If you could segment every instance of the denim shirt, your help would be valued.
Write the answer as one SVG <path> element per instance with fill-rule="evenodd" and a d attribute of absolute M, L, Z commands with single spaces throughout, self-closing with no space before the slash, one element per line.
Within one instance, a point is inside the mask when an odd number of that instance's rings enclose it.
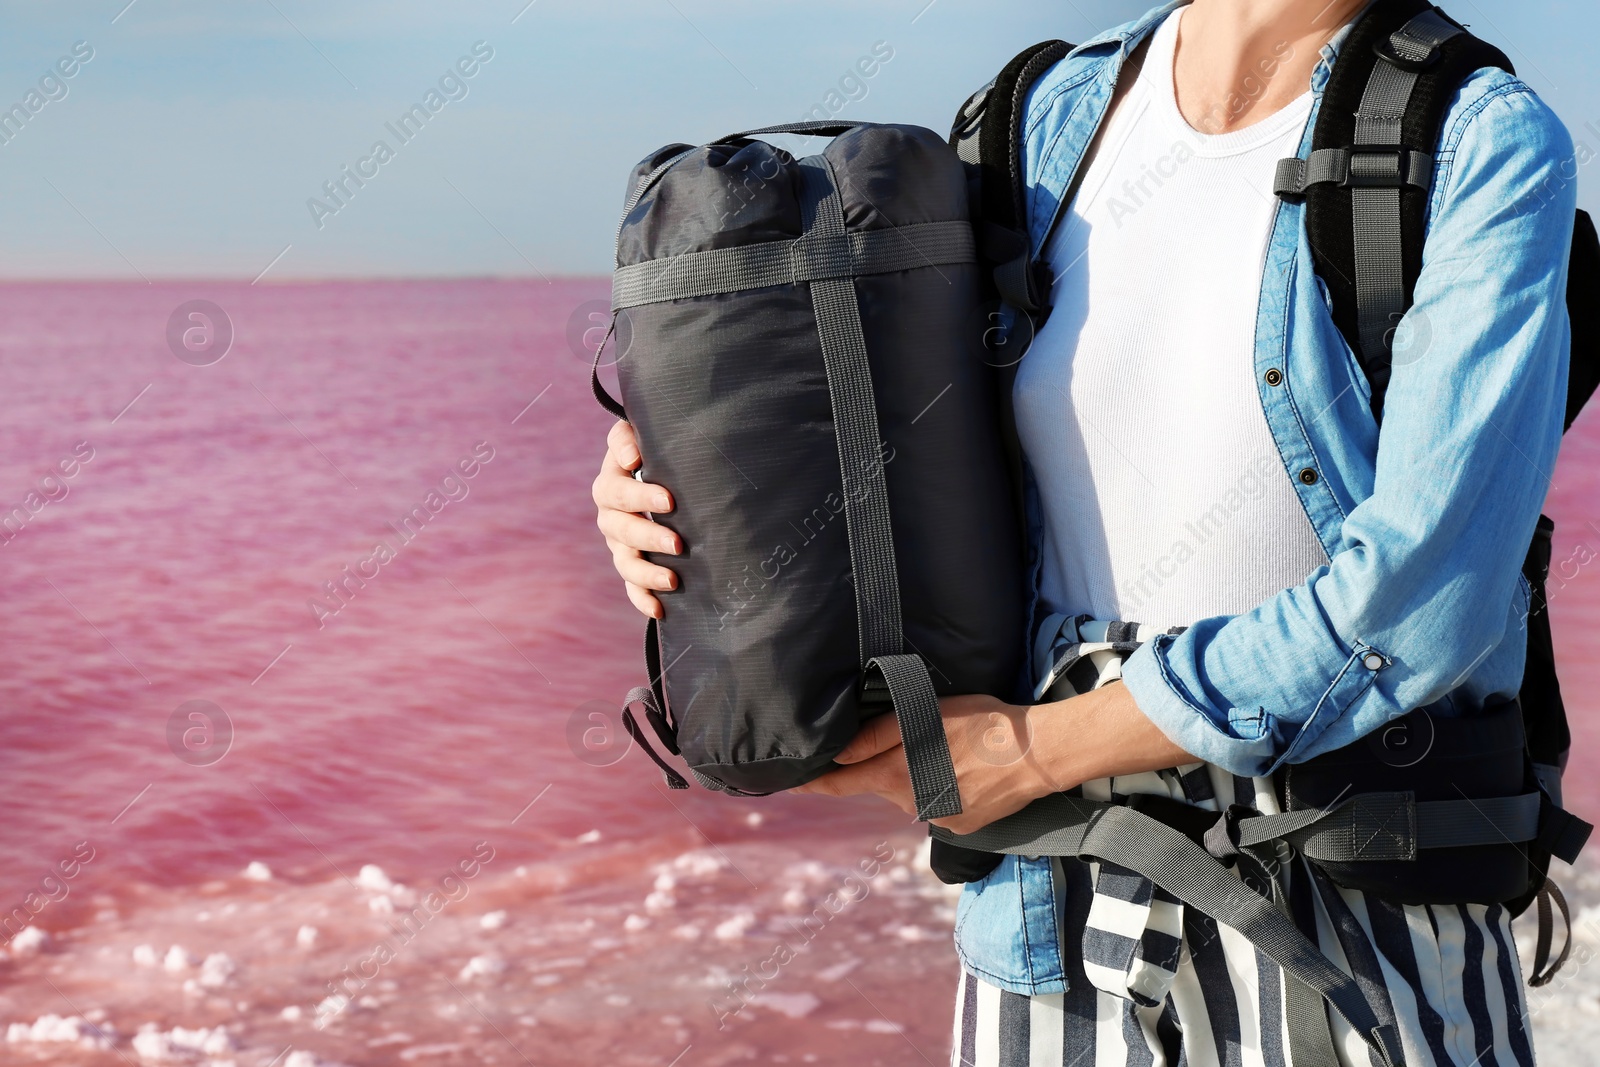
<path fill-rule="evenodd" d="M 1562 431 L 1569 339 L 1564 289 L 1576 196 L 1572 141 L 1563 125 L 1521 80 L 1496 68 L 1470 75 L 1450 102 L 1437 148 L 1423 263 L 1412 307 L 1399 325 L 1380 436 L 1365 375 L 1331 317 L 1326 292 L 1314 273 L 1302 206 L 1279 201 L 1266 247 L 1253 356 L 1260 400 L 1282 464 L 1331 562 L 1245 614 L 1208 619 L 1142 646 L 1123 666 L 1123 680 L 1142 711 L 1188 753 L 1237 774 L 1257 777 L 1351 743 L 1414 708 L 1444 717 L 1466 715 L 1517 693 L 1523 675 L 1529 590 L 1520 570 L 1551 478 Z M 1039 253 L 1113 96 L 1119 72 L 1130 53 L 1179 3 L 1172 3 L 1085 42 L 1043 76 L 1028 96 L 1024 146 L 1030 238 Z M 965 968 L 1000 987 L 1029 995 L 1066 989 L 1050 860 L 1008 856 L 986 879 L 967 885 L 957 910 L 956 941 Z M 1298 155 L 1305 156 L 1342 33 L 1324 48 L 1312 76 L 1313 108 Z M 1030 530 L 1037 562 L 1039 529 Z"/>

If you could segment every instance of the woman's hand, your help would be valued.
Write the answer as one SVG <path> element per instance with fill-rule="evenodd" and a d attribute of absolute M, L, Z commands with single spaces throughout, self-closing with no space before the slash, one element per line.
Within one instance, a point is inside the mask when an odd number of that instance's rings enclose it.
<path fill-rule="evenodd" d="M 1165 736 L 1139 709 L 1125 686 L 1119 682 L 1052 704 L 1018 707 L 984 695 L 941 698 L 940 707 L 963 808 L 961 815 L 931 821 L 957 834 L 969 833 L 1018 810 L 1039 797 L 1068 789 L 1092 779 L 1176 767 L 1197 761 Z M 835 761 L 844 766 L 789 792 L 841 796 L 876 793 L 915 817 L 916 809 L 898 724 L 892 713 L 871 718 Z"/>
<path fill-rule="evenodd" d="M 646 514 L 666 514 L 674 508 L 671 494 L 662 487 L 636 480 L 631 473 L 642 465 L 642 457 L 631 424 L 619 420 L 608 433 L 608 447 L 600 471 L 593 484 L 591 493 L 598 510 L 597 525 L 612 553 L 614 567 L 624 581 L 628 597 L 643 614 L 658 619 L 664 615 L 664 607 L 652 591 L 675 590 L 678 580 L 675 572 L 642 559 L 641 553 L 646 551 L 678 555 L 683 549 L 679 537 L 672 531 L 651 521 Z"/>
<path fill-rule="evenodd" d="M 1032 756 L 1030 716 L 1034 709 L 1010 705 L 987 695 L 942 697 L 940 706 L 963 807 L 961 815 L 932 821 L 956 833 L 969 833 L 1018 810 L 1039 797 L 1077 783 L 1059 783 Z M 881 714 L 869 720 L 834 761 L 844 766 L 790 792 L 842 796 L 871 793 L 883 796 L 911 816 L 917 813 L 898 724 L 893 714 Z"/>

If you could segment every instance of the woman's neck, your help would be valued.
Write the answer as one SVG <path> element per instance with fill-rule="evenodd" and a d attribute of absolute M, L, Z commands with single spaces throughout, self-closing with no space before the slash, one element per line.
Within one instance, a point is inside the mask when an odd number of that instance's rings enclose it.
<path fill-rule="evenodd" d="M 1224 133 L 1260 122 L 1306 91 L 1322 46 L 1366 4 L 1366 0 L 1195 0 L 1182 16 L 1173 73 L 1177 104 L 1187 123 L 1207 135 Z"/>

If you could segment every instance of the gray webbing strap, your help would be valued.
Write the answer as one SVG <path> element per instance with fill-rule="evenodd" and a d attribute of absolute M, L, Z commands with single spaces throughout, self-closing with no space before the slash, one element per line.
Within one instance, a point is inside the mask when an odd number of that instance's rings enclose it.
<path fill-rule="evenodd" d="M 933 829 L 933 835 L 954 844 L 977 851 L 1032 856 L 1079 856 L 1082 852 L 1084 839 L 1091 821 L 1097 816 L 1117 806 L 1057 792 L 1037 799 L 1019 811 L 965 835 L 957 835 L 937 827 Z"/>
<path fill-rule="evenodd" d="M 750 129 L 723 137 L 718 143 L 760 135 L 781 134 L 790 134 L 806 136 L 836 136 L 868 123 L 847 121 L 823 120 L 800 120 L 794 122 L 777 124 Z"/>
<path fill-rule="evenodd" d="M 1363 180 L 1371 181 L 1379 178 L 1370 158 L 1363 160 L 1361 165 L 1352 166 L 1352 148 L 1324 148 L 1313 150 L 1307 158 L 1291 157 L 1278 160 L 1274 182 L 1274 195 L 1295 197 L 1303 196 L 1309 186 L 1319 184 L 1359 185 Z M 1383 182 L 1398 181 L 1425 191 L 1431 187 L 1434 158 L 1430 152 L 1402 149 L 1394 158 L 1393 175 L 1386 170 L 1380 175 Z"/>
<path fill-rule="evenodd" d="M 924 819 L 960 814 L 960 800 L 934 689 L 920 656 L 904 655 L 900 596 L 874 391 L 853 278 L 823 277 L 810 282 L 831 400 L 840 461 L 858 625 L 859 654 L 864 676 L 875 668 L 885 675 L 899 722 L 920 817 Z M 820 154 L 799 160 L 803 184 L 804 241 L 838 242 L 846 234 L 841 198 L 831 164 Z"/>
<path fill-rule="evenodd" d="M 1250 847 L 1277 839 L 1287 840 L 1311 860 L 1340 863 L 1415 859 L 1419 849 L 1466 847 L 1534 840 L 1538 835 L 1541 798 L 1538 792 L 1510 797 L 1417 802 L 1411 793 L 1360 793 L 1332 809 L 1302 811 L 1239 820 L 1238 846 Z"/>
<path fill-rule="evenodd" d="M 791 241 L 778 241 L 688 253 L 618 268 L 613 275 L 612 310 L 648 304 L 786 284 L 887 273 L 918 268 L 976 261 L 976 250 L 971 224 L 965 221 L 949 221 L 849 233 L 833 237 L 810 235 Z"/>
<path fill-rule="evenodd" d="M 909 770 L 918 820 L 924 821 L 958 815 L 962 810 L 957 782 L 935 691 L 926 666 L 920 656 L 902 654 L 876 657 L 867 664 L 867 669 L 881 672 L 891 694 Z"/>
<path fill-rule="evenodd" d="M 1290 973 L 1284 971 L 1285 1018 L 1291 1063 L 1297 1067 L 1303 1064 L 1313 1067 L 1343 1067 L 1335 1043 L 1327 1004 L 1318 992 Z M 1271 883 L 1276 905 L 1288 916 L 1291 912 L 1284 879 L 1274 878 Z M 1308 871 L 1303 889 L 1314 896 L 1323 896 L 1323 887 L 1315 875 Z"/>
<path fill-rule="evenodd" d="M 1417 802 L 1412 793 L 1358 793 L 1333 807 L 1237 819 L 1235 845 L 1245 850 L 1278 840 L 1287 841 L 1308 858 L 1327 864 L 1414 859 L 1418 850 L 1504 844 L 1534 840 L 1538 835 L 1541 800 L 1538 792 L 1511 797 Z M 1030 856 L 1078 856 L 1089 824 L 1101 811 L 1122 806 L 1054 793 L 971 834 L 957 837 L 938 830 L 936 834 L 970 849 Z"/>
<path fill-rule="evenodd" d="M 902 652 L 901 610 L 879 430 L 871 374 L 853 280 L 848 277 L 825 277 L 810 283 L 833 412 L 843 483 L 847 528 L 859 622 L 859 649 L 862 666 L 875 657 Z M 845 235 L 842 205 L 831 166 L 823 156 L 811 156 L 799 161 L 805 187 L 805 238 L 826 241 Z"/>
<path fill-rule="evenodd" d="M 1328 1017 L 1326 1003 L 1320 993 L 1295 976 L 1285 971 L 1285 1010 L 1290 1050 L 1290 1063 L 1295 1067 L 1342 1067 L 1333 1040 Z"/>
<path fill-rule="evenodd" d="M 1334 1043 L 1327 1006 L 1320 993 L 1293 974 L 1283 971 L 1285 1019 L 1291 1064 L 1295 1067 L 1342 1067 Z M 1293 871 L 1263 872 L 1268 874 L 1274 904 L 1290 921 L 1294 921 L 1286 883 Z"/>
<path fill-rule="evenodd" d="M 1349 165 L 1352 181 L 1353 239 L 1358 327 L 1364 359 L 1369 365 L 1386 363 L 1389 350 L 1388 340 L 1406 308 L 1402 254 L 1401 181 L 1388 175 L 1398 170 L 1403 117 L 1419 72 L 1382 57 L 1373 70 L 1358 108 Z M 1440 44 L 1463 31 L 1430 9 L 1418 14 L 1390 36 L 1388 44 L 1396 56 L 1407 65 L 1426 63 Z M 1395 152 L 1362 152 L 1365 147 L 1395 146 Z"/>
<path fill-rule="evenodd" d="M 1537 792 L 1519 796 L 1434 802 L 1423 801 L 1416 804 L 1417 847 L 1425 849 L 1511 843 L 1536 839 L 1539 835 L 1541 795 Z"/>
<path fill-rule="evenodd" d="M 982 160 L 982 123 L 989 100 L 999 79 L 995 78 L 978 90 L 964 103 L 953 124 L 951 140 L 962 162 L 974 165 L 980 164 Z"/>

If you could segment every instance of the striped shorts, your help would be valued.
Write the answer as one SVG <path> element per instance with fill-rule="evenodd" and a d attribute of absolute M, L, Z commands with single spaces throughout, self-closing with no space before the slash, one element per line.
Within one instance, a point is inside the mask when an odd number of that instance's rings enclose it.
<path fill-rule="evenodd" d="M 1068 992 L 1030 996 L 1008 992 L 963 972 L 957 994 L 952 1063 L 961 1067 L 1291 1067 L 1286 1034 L 1282 975 L 1276 965 L 1228 928 L 1200 916 L 1186 916 L 1182 956 L 1166 999 L 1150 1007 L 1099 989 L 1084 974 L 1082 943 L 1091 899 L 1090 864 L 1070 859 L 1054 861 L 1065 910 L 1061 927 Z M 1310 898 L 1319 946 L 1366 987 L 1369 1001 L 1400 1031 L 1408 1067 L 1534 1067 L 1534 1055 L 1508 913 L 1498 905 L 1401 906 L 1335 887 L 1301 863 L 1291 868 L 1291 899 L 1297 905 Z M 1334 1015 L 1333 1030 L 1341 1067 L 1368 1067 L 1375 1062 L 1365 1044 Z"/>
<path fill-rule="evenodd" d="M 960 1067 L 1326 1067 L 1291 1063 L 1286 1025 L 1285 981 L 1279 966 L 1232 929 L 1181 905 L 1143 878 L 1109 864 L 1053 857 L 1052 870 L 1068 991 L 1031 996 L 1010 992 L 963 972 L 957 996 L 951 1063 Z M 1304 860 L 1284 852 L 1275 870 L 1254 872 L 1256 879 L 1272 879 L 1299 928 L 1358 983 L 1379 1017 L 1400 1033 L 1407 1067 L 1535 1067 L 1532 1041 L 1509 914 L 1499 905 L 1400 905 L 1337 886 Z M 1041 696 L 1055 700 L 1120 678 L 1120 661 L 1150 635 L 1143 626 L 1054 617 L 1034 653 Z M 1279 810 L 1272 780 L 1238 777 L 1210 764 L 1084 783 L 1081 794 L 1102 801 L 1150 792 L 1219 812 L 1236 803 L 1270 814 Z M 1328 1013 L 1340 1067 L 1369 1067 L 1377 1062 L 1367 1045 L 1336 1013 Z"/>

